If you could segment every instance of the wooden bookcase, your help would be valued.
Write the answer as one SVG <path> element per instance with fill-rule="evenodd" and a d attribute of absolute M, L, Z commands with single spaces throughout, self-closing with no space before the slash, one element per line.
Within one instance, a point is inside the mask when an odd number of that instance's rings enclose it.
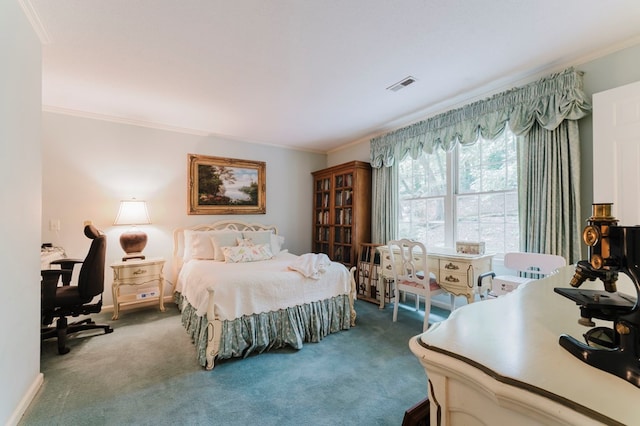
<path fill-rule="evenodd" d="M 348 267 L 355 266 L 360 244 L 370 240 L 371 217 L 371 166 L 366 162 L 354 161 L 321 170 L 312 173 L 314 182 L 313 199 L 313 221 L 312 252 L 327 254 L 331 260 L 343 263 Z"/>

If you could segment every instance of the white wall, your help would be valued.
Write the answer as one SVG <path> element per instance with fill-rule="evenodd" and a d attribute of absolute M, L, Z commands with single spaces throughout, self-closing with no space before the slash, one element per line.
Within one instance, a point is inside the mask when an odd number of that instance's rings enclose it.
<path fill-rule="evenodd" d="M 16 424 L 41 384 L 39 339 L 40 299 L 39 247 L 40 242 L 41 186 L 41 145 L 40 141 L 41 99 L 41 49 L 39 41 L 21 10 L 18 1 L 2 1 L 0 5 L 0 55 L 2 62 L 0 69 L 0 174 L 2 217 L 0 224 L 0 268 L 2 275 L 0 282 L 3 298 L 0 314 L 0 424 Z"/>
<path fill-rule="evenodd" d="M 369 163 L 370 161 L 370 143 L 369 138 L 365 140 L 357 141 L 339 149 L 329 152 L 327 158 L 327 166 L 329 167 L 352 161 L 361 161 Z"/>
<path fill-rule="evenodd" d="M 167 261 L 165 276 L 171 279 L 172 232 L 175 228 L 230 218 L 277 225 L 281 234 L 286 237 L 285 248 L 296 254 L 311 251 L 312 172 L 326 167 L 326 155 L 228 140 L 218 137 L 193 135 L 46 112 L 43 115 L 43 189 L 42 242 L 49 242 L 64 247 L 70 257 L 84 257 L 90 243 L 82 233 L 83 221 L 90 220 L 107 234 L 107 264 L 119 260 L 123 254 L 118 238 L 126 228 L 112 225 L 121 199 L 135 198 L 147 200 L 152 225 L 140 227 L 148 234 L 148 244 L 143 253 L 149 257 L 164 257 Z M 187 215 L 187 153 L 266 162 L 266 214 L 237 216 Z M 112 305 L 111 287 L 112 271 L 107 267 L 104 306 Z M 60 221 L 61 228 L 59 232 L 49 230 L 49 220 Z"/>

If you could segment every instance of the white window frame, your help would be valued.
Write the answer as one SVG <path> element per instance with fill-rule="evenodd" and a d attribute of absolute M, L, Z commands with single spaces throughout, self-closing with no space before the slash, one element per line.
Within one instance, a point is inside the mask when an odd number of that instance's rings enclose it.
<path fill-rule="evenodd" d="M 458 233 L 457 202 L 460 197 L 471 196 L 479 196 L 497 194 L 515 194 L 517 198 L 517 189 L 511 189 L 487 191 L 470 192 L 460 193 L 457 180 L 458 170 L 458 145 L 454 149 L 446 153 L 446 170 L 445 174 L 446 184 L 446 191 L 444 195 L 425 197 L 423 199 L 436 197 L 444 199 L 445 220 L 444 227 L 444 246 L 450 248 L 454 248 Z M 401 227 L 398 226 L 399 234 L 399 238 L 415 238 L 415 236 L 409 235 L 402 235 Z M 421 241 L 429 248 L 433 248 L 434 244 L 429 244 L 429 241 Z M 401 161 L 413 161 L 409 157 Z M 397 218 L 402 219 L 400 210 Z M 399 210 L 401 208 L 402 200 L 400 200 Z M 505 251 L 512 251 L 508 247 Z M 505 235 L 505 241 L 507 236 Z M 401 181 L 401 176 L 399 182 Z"/>

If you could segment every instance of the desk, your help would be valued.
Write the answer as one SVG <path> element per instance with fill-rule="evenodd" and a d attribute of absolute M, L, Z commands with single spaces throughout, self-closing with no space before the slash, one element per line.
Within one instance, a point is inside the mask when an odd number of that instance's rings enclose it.
<path fill-rule="evenodd" d="M 441 248 L 428 251 L 428 271 L 434 274 L 439 285 L 445 290 L 453 295 L 466 297 L 469 304 L 473 302 L 476 294 L 482 295 L 491 288 L 488 280 L 484 280 L 481 287 L 477 287 L 477 281 L 479 275 L 492 269 L 492 260 L 493 254 L 474 255 L 457 253 L 453 250 Z M 390 256 L 388 252 L 388 245 L 378 247 L 381 257 L 381 275 L 388 280 L 392 280 L 393 278 Z M 384 298 L 381 298 L 380 307 L 384 308 Z"/>
<path fill-rule="evenodd" d="M 640 424 L 640 411 L 636 408 L 640 397 L 640 389 L 622 379 L 583 363 L 559 345 L 558 338 L 563 332 L 579 339 L 588 328 L 578 325 L 579 308 L 574 302 L 555 293 L 553 287 L 567 287 L 575 269 L 570 266 L 562 269 L 555 275 L 525 284 L 505 296 L 466 306 L 453 312 L 447 320 L 432 325 L 428 331 L 411 339 L 408 346 L 424 367 L 429 379 L 429 394 L 432 425 L 437 425 L 437 412 L 441 413 L 441 424 L 450 425 L 462 424 L 521 425 L 543 424 L 547 425 Z M 623 279 L 630 285 L 631 281 L 621 274 L 618 287 L 623 293 L 636 294 L 632 287 L 624 286 Z M 582 287 L 603 289 L 602 282 L 586 282 Z M 608 324 L 596 319 L 598 325 Z"/>
<path fill-rule="evenodd" d="M 114 311 L 112 319 L 117 320 L 119 316 L 119 312 L 121 303 L 140 303 L 155 299 L 159 301 L 159 310 L 165 312 L 163 297 L 164 299 L 164 281 L 163 268 L 166 260 L 160 258 L 154 259 L 132 260 L 121 262 L 117 262 L 110 265 L 114 273 L 114 278 L 112 288 Z M 142 298 L 137 294 L 120 295 L 120 287 L 125 285 L 132 286 L 141 286 L 156 281 L 158 288 L 158 294 Z"/>
<path fill-rule="evenodd" d="M 41 249 L 41 270 L 51 269 L 51 262 L 57 260 L 61 259 L 66 258 L 66 254 L 63 248 L 59 247 L 46 247 Z"/>

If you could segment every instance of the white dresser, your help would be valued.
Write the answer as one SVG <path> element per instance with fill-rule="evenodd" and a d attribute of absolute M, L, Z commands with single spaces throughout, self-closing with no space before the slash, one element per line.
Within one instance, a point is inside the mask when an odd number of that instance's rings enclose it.
<path fill-rule="evenodd" d="M 491 270 L 493 254 L 474 255 L 457 253 L 453 250 L 441 248 L 428 251 L 428 262 L 429 272 L 434 274 L 439 285 L 448 292 L 454 295 L 467 297 L 468 304 L 473 302 L 476 294 L 484 295 L 490 288 L 490 280 L 484 280 L 481 287 L 477 287 L 478 275 Z M 387 245 L 378 247 L 381 257 L 381 273 L 385 279 L 393 279 L 391 263 Z M 382 298 L 381 307 L 384 303 Z"/>
<path fill-rule="evenodd" d="M 553 287 L 567 287 L 575 267 L 568 266 L 553 276 L 526 284 L 505 296 L 465 306 L 453 312 L 447 320 L 435 324 L 426 332 L 411 339 L 409 345 L 424 367 L 428 378 L 429 394 L 432 425 L 547 425 L 640 424 L 640 411 L 637 407 L 640 396 L 640 389 L 622 379 L 583 363 L 559 345 L 558 338 L 563 332 L 579 339 L 589 329 L 578 324 L 579 309 L 574 302 L 555 293 Z M 618 290 L 628 294 L 636 295 L 629 279 L 621 274 Z M 582 287 L 602 289 L 602 282 L 586 282 Z M 597 320 L 598 325 L 608 324 Z"/>

